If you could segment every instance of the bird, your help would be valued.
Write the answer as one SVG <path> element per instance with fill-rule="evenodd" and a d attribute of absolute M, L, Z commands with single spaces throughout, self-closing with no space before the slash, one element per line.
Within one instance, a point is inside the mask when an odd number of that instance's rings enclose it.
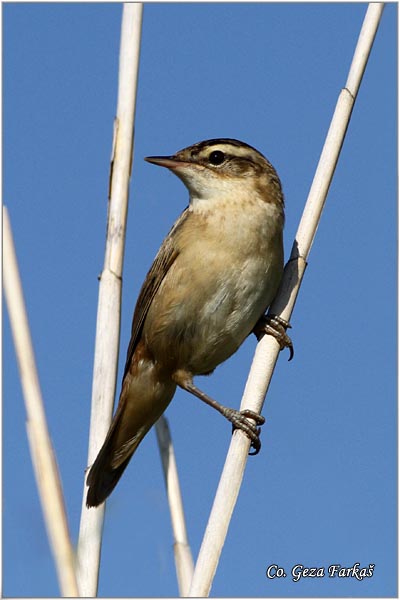
<path fill-rule="evenodd" d="M 286 332 L 288 324 L 278 317 L 267 320 L 264 315 L 276 294 L 283 274 L 284 258 L 283 250 L 284 200 L 281 182 L 272 164 L 254 147 L 233 138 L 217 138 L 199 142 L 168 156 L 153 156 L 145 158 L 147 162 L 167 168 L 181 180 L 189 191 L 189 203 L 166 236 L 143 283 L 135 308 L 118 406 L 102 447 L 88 473 L 86 482 L 88 487 L 86 502 L 88 508 L 100 505 L 112 492 L 141 441 L 169 405 L 178 386 L 216 409 L 250 438 L 255 455 L 260 449 L 260 427 L 266 420 L 254 411 L 241 411 L 224 406 L 200 390 L 193 382 L 193 377 L 211 374 L 217 366 L 233 355 L 252 331 L 259 338 L 265 332 L 274 335 L 282 348 L 289 345 L 292 358 L 292 343 Z"/>

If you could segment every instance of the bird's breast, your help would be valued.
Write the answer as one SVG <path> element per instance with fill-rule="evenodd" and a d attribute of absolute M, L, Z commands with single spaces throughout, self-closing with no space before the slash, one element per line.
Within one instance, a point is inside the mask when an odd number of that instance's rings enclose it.
<path fill-rule="evenodd" d="M 197 374 L 209 372 L 234 353 L 244 340 L 273 299 L 280 281 L 283 266 L 282 227 L 273 211 L 259 210 L 257 214 L 237 211 L 233 214 L 224 212 L 206 215 L 193 213 L 189 215 L 176 240 L 179 250 L 178 256 L 166 275 L 151 305 L 144 327 L 146 339 L 157 360 L 170 363 L 173 368 L 186 368 Z"/>

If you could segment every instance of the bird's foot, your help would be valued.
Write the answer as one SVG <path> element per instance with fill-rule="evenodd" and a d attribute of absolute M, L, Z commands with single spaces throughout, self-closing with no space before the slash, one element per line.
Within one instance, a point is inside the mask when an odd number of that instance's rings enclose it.
<path fill-rule="evenodd" d="M 289 362 L 294 357 L 294 350 L 292 340 L 286 333 L 286 329 L 292 327 L 287 321 L 276 315 L 263 315 L 258 321 L 253 329 L 253 332 L 259 341 L 263 334 L 273 335 L 278 342 L 281 350 L 287 347 L 290 351 Z"/>
<path fill-rule="evenodd" d="M 232 424 L 233 432 L 236 428 L 241 430 L 251 439 L 251 448 L 253 448 L 255 452 L 249 452 L 250 455 L 256 455 L 260 451 L 261 445 L 260 437 L 261 428 L 256 426 L 265 424 L 265 418 L 252 410 L 244 410 L 240 411 L 230 408 L 224 407 L 224 415 Z"/>
<path fill-rule="evenodd" d="M 262 425 L 266 419 L 254 411 L 248 410 L 239 411 L 225 406 L 210 397 L 195 386 L 192 380 L 192 374 L 184 370 L 177 370 L 173 375 L 173 380 L 183 389 L 194 395 L 219 412 L 232 423 L 234 429 L 240 429 L 251 439 L 251 447 L 255 450 L 249 454 L 257 454 L 262 446 L 259 438 L 260 430 L 256 425 Z"/>

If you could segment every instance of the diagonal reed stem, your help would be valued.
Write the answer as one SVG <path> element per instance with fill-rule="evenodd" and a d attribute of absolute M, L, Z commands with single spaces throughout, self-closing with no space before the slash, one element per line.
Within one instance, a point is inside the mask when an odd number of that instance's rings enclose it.
<path fill-rule="evenodd" d="M 163 415 L 157 422 L 155 426 L 164 475 L 167 495 L 171 518 L 174 542 L 174 553 L 179 592 L 181 597 L 186 597 L 188 593 L 193 573 L 193 560 L 190 547 L 188 542 L 185 519 L 181 495 L 177 468 L 171 436 L 167 419 Z"/>
<path fill-rule="evenodd" d="M 293 310 L 307 263 L 307 261 L 347 129 L 354 104 L 365 69 L 384 7 L 384 3 L 369 3 L 345 86 L 340 92 L 335 110 L 295 239 L 290 258 L 285 268 L 283 279 L 277 296 L 270 310 L 270 314 L 276 314 L 289 321 Z M 209 595 L 243 476 L 251 441 L 238 429 L 233 435 L 199 554 L 189 594 L 190 597 L 205 597 Z M 241 409 L 249 409 L 257 412 L 261 411 L 277 359 L 280 346 L 272 336 L 264 336 L 258 343 L 242 400 Z"/>
<path fill-rule="evenodd" d="M 3 263 L 4 287 L 25 402 L 27 417 L 27 433 L 35 476 L 50 544 L 55 562 L 61 594 L 65 597 L 78 597 L 78 592 L 74 562 L 74 555 L 70 538 L 61 484 L 54 452 L 48 429 L 30 332 L 11 228 L 7 209 L 3 206 Z"/>

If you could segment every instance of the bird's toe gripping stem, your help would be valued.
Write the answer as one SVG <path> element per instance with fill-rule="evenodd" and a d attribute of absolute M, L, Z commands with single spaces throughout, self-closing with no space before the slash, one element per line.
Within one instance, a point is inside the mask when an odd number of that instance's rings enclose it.
<path fill-rule="evenodd" d="M 255 455 L 259 453 L 261 446 L 260 436 L 261 428 L 256 426 L 265 424 L 265 418 L 261 415 L 250 410 L 244 410 L 240 411 L 227 408 L 225 415 L 232 424 L 232 430 L 239 429 L 243 431 L 251 440 L 251 446 L 254 450 L 253 452 L 249 452 L 250 455 Z M 254 423 L 248 419 L 251 419 L 256 422 Z"/>
<path fill-rule="evenodd" d="M 284 319 L 276 315 L 263 315 L 256 324 L 253 331 L 259 341 L 263 334 L 273 335 L 278 342 L 282 351 L 285 348 L 289 348 L 290 355 L 288 361 L 292 360 L 294 353 L 293 344 L 291 338 L 287 335 L 286 330 L 287 328 L 291 328 L 291 325 Z"/>

